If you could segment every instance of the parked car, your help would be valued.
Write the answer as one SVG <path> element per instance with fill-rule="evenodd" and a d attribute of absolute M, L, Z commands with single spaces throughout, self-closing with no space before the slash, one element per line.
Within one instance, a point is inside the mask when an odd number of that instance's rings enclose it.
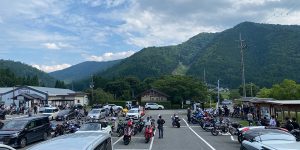
<path fill-rule="evenodd" d="M 106 133 L 92 132 L 80 132 L 73 134 L 69 134 L 57 137 L 48 141 L 43 142 L 27 149 L 28 150 L 112 150 L 111 135 Z"/>
<path fill-rule="evenodd" d="M 46 108 L 43 112 L 42 114 L 45 116 L 49 117 L 49 120 L 52 120 L 56 118 L 59 111 L 59 109 L 55 107 L 48 107 L 50 108 Z"/>
<path fill-rule="evenodd" d="M 48 136 L 49 135 L 51 130 L 50 127 L 50 123 L 48 117 L 42 116 L 38 116 L 40 117 L 30 117 L 14 119 L 9 121 L 5 122 L 4 126 L 0 129 L 0 142 L 7 145 L 14 147 L 24 147 L 28 144 L 39 140 L 47 140 Z"/>
<path fill-rule="evenodd" d="M 164 109 L 164 106 L 163 105 L 159 105 L 156 103 L 146 103 L 145 108 L 146 109 L 160 109 L 158 110 Z"/>
<path fill-rule="evenodd" d="M 244 134 L 244 136 L 245 140 L 242 142 L 240 150 L 295 150 L 299 149 L 300 145 L 300 143 L 296 141 L 296 138 L 291 134 L 287 132 L 281 130 L 273 129 L 254 129 L 256 130 L 247 131 L 245 136 Z"/>
<path fill-rule="evenodd" d="M 80 128 L 76 133 L 86 132 L 93 131 L 103 132 L 111 134 L 112 132 L 112 130 L 111 125 L 110 127 L 107 123 L 103 122 L 89 122 L 82 124 Z"/>
<path fill-rule="evenodd" d="M 44 106 L 40 107 L 38 111 L 40 112 L 38 113 L 43 113 L 44 112 L 46 108 L 48 108 L 53 107 L 49 104 L 45 104 Z"/>
<path fill-rule="evenodd" d="M 83 109 L 83 106 L 80 104 L 75 104 L 73 107 L 74 111 L 76 109 L 82 110 L 80 109 Z"/>
<path fill-rule="evenodd" d="M 1 120 L 5 120 L 6 118 L 6 110 L 4 109 L 0 109 L 0 118 Z"/>
<path fill-rule="evenodd" d="M 232 103 L 232 101 L 230 100 L 224 100 L 220 103 L 223 105 L 231 105 Z"/>
<path fill-rule="evenodd" d="M 118 106 L 114 104 L 108 104 L 102 107 L 105 109 L 110 109 L 112 107 L 114 111 L 117 110 L 121 110 L 124 108 L 122 106 Z"/>
<path fill-rule="evenodd" d="M 0 145 L 0 150 L 17 150 L 15 149 L 14 148 L 7 145 L 1 144 Z"/>
<path fill-rule="evenodd" d="M 140 119 L 141 115 L 141 113 L 139 109 L 138 108 L 134 108 L 132 109 L 131 109 L 127 112 L 126 117 L 126 119 L 137 119 L 135 120 Z"/>
<path fill-rule="evenodd" d="M 104 109 L 99 108 L 101 109 L 93 109 L 88 113 L 88 117 L 92 119 L 100 119 L 105 118 L 106 112 L 106 110 Z"/>
<path fill-rule="evenodd" d="M 59 111 L 58 115 L 57 113 L 56 121 L 70 120 L 71 119 L 75 118 L 75 112 L 74 111 L 70 109 L 65 109 L 67 110 L 63 110 Z"/>

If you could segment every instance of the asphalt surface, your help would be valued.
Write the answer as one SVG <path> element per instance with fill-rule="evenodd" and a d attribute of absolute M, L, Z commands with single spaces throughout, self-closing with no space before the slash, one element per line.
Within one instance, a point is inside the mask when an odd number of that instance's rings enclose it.
<path fill-rule="evenodd" d="M 163 118 L 166 122 L 164 128 L 164 138 L 159 140 L 158 135 L 158 130 L 151 142 L 147 143 L 144 142 L 144 138 L 142 133 L 137 134 L 136 136 L 132 137 L 132 140 L 129 145 L 124 145 L 122 138 L 117 137 L 113 137 L 113 146 L 115 150 L 125 150 L 129 149 L 134 150 L 240 150 L 240 145 L 237 141 L 236 137 L 232 137 L 229 135 L 224 135 L 214 136 L 209 132 L 205 132 L 199 125 L 187 124 L 186 121 L 185 110 L 151 110 L 146 112 L 146 117 L 151 115 L 155 120 L 157 119 L 159 114 L 161 114 Z M 171 116 L 176 112 L 182 120 L 180 128 L 176 128 L 172 127 L 171 122 Z"/>
<path fill-rule="evenodd" d="M 187 124 L 186 121 L 187 119 L 185 114 L 187 110 L 147 110 L 145 117 L 150 116 L 157 120 L 159 113 L 166 122 L 164 126 L 164 138 L 159 140 L 158 135 L 158 130 L 155 131 L 155 135 L 149 143 L 145 143 L 143 131 L 132 137 L 132 139 L 129 145 L 124 145 L 122 137 L 117 137 L 116 134 L 112 134 L 112 141 L 114 150 L 171 150 L 240 150 L 240 145 L 237 140 L 237 138 L 230 135 L 222 135 L 214 136 L 209 132 L 204 131 L 198 124 Z M 179 128 L 172 127 L 171 122 L 171 117 L 174 113 L 178 114 L 181 119 L 181 127 Z M 28 148 L 41 142 L 43 142 L 39 141 L 31 144 L 20 150 L 24 150 Z"/>

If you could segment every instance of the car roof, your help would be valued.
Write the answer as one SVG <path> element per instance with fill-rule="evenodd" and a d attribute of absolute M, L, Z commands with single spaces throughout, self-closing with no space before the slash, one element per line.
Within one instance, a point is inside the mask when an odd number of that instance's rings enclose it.
<path fill-rule="evenodd" d="M 247 131 L 247 132 L 244 133 L 244 137 L 250 138 L 250 139 L 261 135 L 273 133 L 274 134 L 290 134 L 286 132 L 278 129 L 269 129 L 255 128 L 257 129 L 252 129 Z"/>
<path fill-rule="evenodd" d="M 28 149 L 29 150 L 64 150 L 68 149 L 73 150 L 87 150 L 94 149 L 97 145 L 101 143 L 105 140 L 110 137 L 109 134 L 102 132 L 79 132 L 75 134 L 69 134 L 57 137 L 52 139 L 48 141 L 43 142 L 39 144 Z"/>
<path fill-rule="evenodd" d="M 59 109 L 56 107 L 47 107 L 44 109 Z"/>
<path fill-rule="evenodd" d="M 24 117 L 13 119 L 14 120 L 25 120 L 29 121 L 30 120 L 42 119 L 49 118 L 46 116 L 34 116 L 30 117 Z"/>
<path fill-rule="evenodd" d="M 133 109 L 129 109 L 132 110 L 139 110 L 139 108 L 131 108 Z"/>
<path fill-rule="evenodd" d="M 264 145 L 269 148 L 269 147 L 274 149 L 277 150 L 298 150 L 300 146 L 300 142 L 293 142 L 285 143 L 287 142 L 283 143 L 279 142 L 275 143 L 265 143 L 263 142 Z"/>

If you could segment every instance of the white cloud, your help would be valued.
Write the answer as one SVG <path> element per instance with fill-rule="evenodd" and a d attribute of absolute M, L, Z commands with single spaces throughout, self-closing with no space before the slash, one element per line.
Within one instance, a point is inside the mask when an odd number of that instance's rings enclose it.
<path fill-rule="evenodd" d="M 91 61 L 105 61 L 116 60 L 126 58 L 134 54 L 136 52 L 132 51 L 125 51 L 121 52 L 115 52 L 117 53 L 109 52 L 105 53 L 99 56 L 95 55 L 91 55 L 83 54 L 82 55 L 86 60 Z"/>
<path fill-rule="evenodd" d="M 58 44 L 53 43 L 44 43 L 43 45 L 48 49 L 55 49 L 56 50 L 61 48 L 57 45 Z"/>
<path fill-rule="evenodd" d="M 53 65 L 51 66 L 43 65 L 33 64 L 32 66 L 38 69 L 48 73 L 51 72 L 64 69 L 69 67 L 72 65 L 68 64 Z"/>
<path fill-rule="evenodd" d="M 104 6 L 108 8 L 111 8 L 119 6 L 126 2 L 126 0 L 82 0 L 82 2 L 90 5 L 93 7 Z"/>

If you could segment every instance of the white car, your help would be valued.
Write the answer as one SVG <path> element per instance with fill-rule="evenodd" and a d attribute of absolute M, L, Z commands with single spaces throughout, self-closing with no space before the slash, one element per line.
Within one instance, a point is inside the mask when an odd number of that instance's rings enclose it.
<path fill-rule="evenodd" d="M 43 113 L 44 112 L 46 108 L 50 108 L 53 107 L 49 104 L 47 104 L 43 106 L 41 107 L 40 107 L 38 111 L 41 113 Z"/>
<path fill-rule="evenodd" d="M 1 144 L 0 145 L 0 150 L 17 150 L 7 145 Z"/>
<path fill-rule="evenodd" d="M 56 118 L 59 111 L 59 109 L 55 107 L 48 107 L 50 108 L 46 108 L 43 112 L 42 114 L 49 117 L 49 120 L 52 120 Z"/>
<path fill-rule="evenodd" d="M 111 134 L 112 133 L 112 129 L 110 125 L 109 126 L 107 122 L 88 122 L 83 124 L 82 124 L 79 130 L 76 132 L 74 133 L 90 132 L 103 132 Z"/>
<path fill-rule="evenodd" d="M 114 104 L 108 104 L 102 107 L 105 109 L 110 109 L 112 107 L 114 111 L 119 109 L 120 110 L 124 109 L 123 108 L 122 106 L 118 106 Z"/>
<path fill-rule="evenodd" d="M 145 108 L 146 109 L 160 109 L 158 110 L 164 109 L 164 106 L 163 105 L 159 105 L 156 103 L 146 103 Z"/>
<path fill-rule="evenodd" d="M 100 119 L 105 118 L 106 112 L 106 110 L 104 109 L 93 109 L 88 113 L 88 117 L 92 119 Z"/>
<path fill-rule="evenodd" d="M 139 109 L 137 108 L 133 108 L 129 110 L 126 115 L 126 119 L 140 119 L 141 115 L 141 113 Z"/>

